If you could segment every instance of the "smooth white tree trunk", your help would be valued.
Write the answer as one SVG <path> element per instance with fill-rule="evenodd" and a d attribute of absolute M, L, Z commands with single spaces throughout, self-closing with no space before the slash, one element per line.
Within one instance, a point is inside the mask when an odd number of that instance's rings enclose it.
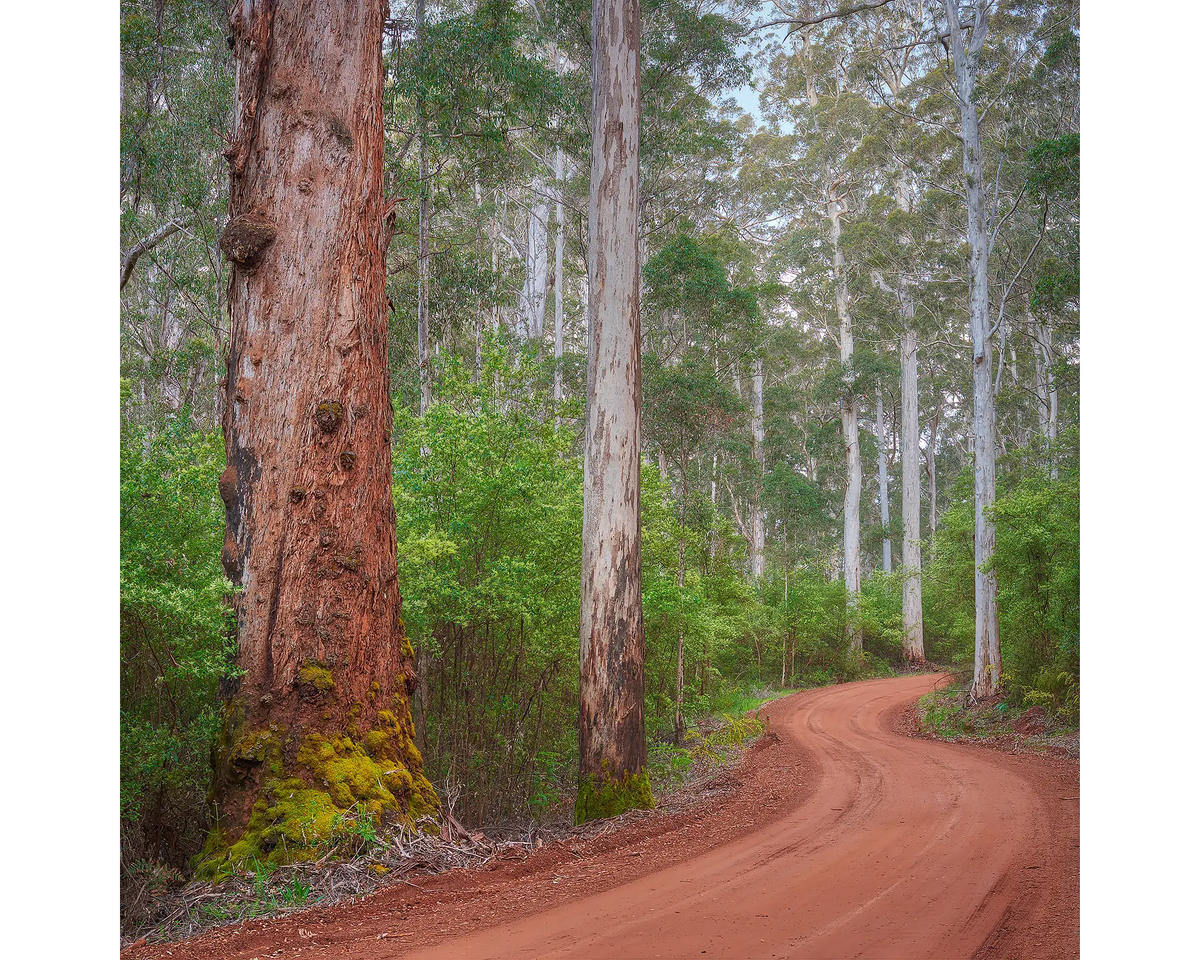
<path fill-rule="evenodd" d="M 885 431 L 882 386 L 877 384 L 876 413 L 876 429 L 881 525 L 883 533 L 882 555 L 883 570 L 886 575 L 892 573 L 892 564 L 888 483 L 888 460 L 885 447 Z"/>
<path fill-rule="evenodd" d="M 846 458 L 847 478 L 844 499 L 843 572 L 848 606 L 847 634 L 852 650 L 861 651 L 862 635 L 857 626 L 856 608 L 861 587 L 860 514 L 862 471 L 859 443 L 857 401 L 847 385 L 840 412 Z M 844 256 L 840 243 L 842 206 L 840 202 L 831 198 L 828 204 L 836 290 L 836 306 L 839 323 L 839 342 L 841 363 L 848 367 L 852 364 L 854 348 Z"/>
<path fill-rule="evenodd" d="M 920 501 L 919 431 L 918 404 L 918 340 L 910 325 L 901 337 L 901 440 L 903 541 L 902 546 L 902 562 L 904 570 L 903 601 L 903 620 L 904 628 L 903 651 L 908 660 L 924 660 L 922 595 L 921 590 Z M 905 309 L 906 318 L 911 322 L 912 307 L 911 298 L 906 298 Z"/>
<path fill-rule="evenodd" d="M 968 45 L 960 24 L 956 0 L 943 0 L 949 23 L 961 120 L 961 135 L 967 203 L 968 242 L 970 267 L 969 306 L 973 372 L 973 431 L 975 462 L 975 589 L 976 605 L 975 664 L 972 694 L 977 700 L 994 696 L 1000 691 L 1001 653 L 999 645 L 996 572 L 985 569 L 995 551 L 995 526 L 987 514 L 995 500 L 995 414 L 992 374 L 992 349 L 988 295 L 988 220 L 984 187 L 982 146 L 975 95 L 975 82 L 983 43 L 988 29 L 989 0 L 975 0 L 974 18 Z"/>
<path fill-rule="evenodd" d="M 752 533 L 753 537 L 751 570 L 752 576 L 756 581 L 762 578 L 765 568 L 765 517 L 761 502 L 763 480 L 765 469 L 763 406 L 764 372 L 762 358 L 755 358 L 753 365 L 752 380 L 752 415 L 753 453 L 756 464 L 752 510 Z"/>
<path fill-rule="evenodd" d="M 555 160 L 556 195 L 555 278 L 555 311 L 554 344 L 555 369 L 554 380 L 554 397 L 556 402 L 563 399 L 563 385 L 561 364 L 563 352 L 563 331 L 564 289 L 563 269 L 565 241 L 564 205 L 563 201 L 565 186 L 563 149 L 557 148 Z"/>
<path fill-rule="evenodd" d="M 545 188 L 544 182 L 538 177 L 532 185 L 533 203 L 529 217 L 525 253 L 525 279 L 521 299 L 522 310 L 517 332 L 523 341 L 539 343 L 543 335 L 548 278 L 548 241 L 547 236 L 548 204 L 544 198 Z"/>

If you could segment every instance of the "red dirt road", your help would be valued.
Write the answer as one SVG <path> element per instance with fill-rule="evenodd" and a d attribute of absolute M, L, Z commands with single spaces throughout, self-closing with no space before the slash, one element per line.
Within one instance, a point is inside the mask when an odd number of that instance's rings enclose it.
<path fill-rule="evenodd" d="M 129 958 L 178 957 L 430 958 L 769 958 L 1062 958 L 1079 956 L 1079 762 L 909 738 L 901 732 L 906 707 L 941 678 L 925 675 L 816 689 L 770 705 L 771 737 L 736 772 L 737 790 L 690 813 L 637 824 L 573 851 L 558 846 L 493 872 L 469 871 L 429 878 L 417 890 L 400 885 L 366 901 L 220 931 L 187 944 L 126 951 Z"/>

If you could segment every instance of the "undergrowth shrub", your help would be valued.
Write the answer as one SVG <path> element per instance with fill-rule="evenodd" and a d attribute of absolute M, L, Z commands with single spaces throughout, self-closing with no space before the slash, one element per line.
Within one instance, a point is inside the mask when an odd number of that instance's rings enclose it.
<path fill-rule="evenodd" d="M 1016 464 L 1009 470 L 992 511 L 997 533 L 996 550 L 990 565 L 997 575 L 1003 695 L 1013 709 L 1038 705 L 1068 723 L 1078 723 L 1080 659 L 1079 473 L 1065 465 L 1056 480 L 1040 467 Z M 966 470 L 955 485 L 952 506 L 940 517 L 935 558 L 927 565 L 923 581 L 927 654 L 933 659 L 965 667 L 974 664 L 974 526 L 970 471 Z"/>
<path fill-rule="evenodd" d="M 207 826 L 205 799 L 211 777 L 210 748 L 219 723 L 218 681 L 227 674 L 234 650 L 226 597 L 232 589 L 219 567 L 225 515 L 216 482 L 224 463 L 224 447 L 219 434 L 198 432 L 188 426 L 189 416 L 178 416 L 156 435 L 128 427 L 121 436 L 120 681 L 120 793 L 122 863 L 155 860 L 182 868 L 202 844 Z"/>

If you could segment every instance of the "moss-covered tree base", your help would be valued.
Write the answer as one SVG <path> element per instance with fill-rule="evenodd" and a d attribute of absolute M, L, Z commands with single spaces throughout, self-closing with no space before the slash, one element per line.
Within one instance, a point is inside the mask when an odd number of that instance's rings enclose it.
<path fill-rule="evenodd" d="M 575 824 L 581 824 L 590 820 L 613 817 L 632 809 L 654 809 L 654 804 L 648 772 L 630 773 L 619 779 L 611 779 L 605 775 L 589 775 L 580 779 L 575 810 Z"/>
<path fill-rule="evenodd" d="M 387 822 L 413 822 L 440 809 L 438 798 L 423 772 L 423 762 L 412 738 L 411 720 L 403 725 L 391 711 L 379 710 L 372 728 L 361 734 L 357 725 L 362 713 L 355 707 L 343 730 L 330 733 L 328 721 L 318 730 L 294 728 L 245 729 L 232 704 L 217 752 L 218 781 L 243 783 L 249 778 L 259 783 L 244 828 L 229 830 L 218 821 L 194 864 L 198 878 L 217 880 L 260 863 L 271 866 L 316 859 L 370 825 L 375 828 Z"/>

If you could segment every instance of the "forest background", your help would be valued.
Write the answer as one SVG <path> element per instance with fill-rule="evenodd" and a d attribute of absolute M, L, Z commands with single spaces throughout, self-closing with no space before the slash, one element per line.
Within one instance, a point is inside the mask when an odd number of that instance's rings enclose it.
<path fill-rule="evenodd" d="M 1074 1 L 979 3 L 965 56 L 955 7 L 894 0 L 845 19 L 818 18 L 783 37 L 748 28 L 770 10 L 740 1 L 649 0 L 643 6 L 639 237 L 641 271 L 641 583 L 650 777 L 664 785 L 693 762 L 686 731 L 708 713 L 737 715 L 774 690 L 887 675 L 915 660 L 972 669 L 972 695 L 1002 717 L 1036 706 L 1067 725 L 1078 721 L 1079 35 Z M 583 508 L 584 317 L 605 292 L 582 267 L 592 52 L 589 3 L 425 2 L 395 8 L 381 35 L 384 182 L 388 364 L 391 489 L 397 518 L 403 621 L 415 652 L 414 741 L 446 806 L 469 824 L 491 830 L 560 813 L 584 775 L 586 723 L 576 727 L 577 546 Z M 224 225 L 232 75 L 228 43 L 242 32 L 220 2 L 129 0 L 122 6 L 122 582 L 122 863 L 131 884 L 156 866 L 192 870 L 211 823 L 232 819 L 209 794 L 212 744 L 230 738 L 228 700 L 243 701 L 249 606 L 233 596 L 243 574 L 222 521 L 235 492 L 211 484 L 238 446 L 229 411 L 254 404 L 256 348 L 226 368 L 240 302 L 224 283 L 229 261 L 244 262 Z M 339 691 L 337 642 L 357 619 L 352 605 L 310 595 L 282 600 L 260 624 L 278 624 L 288 640 L 270 662 L 305 684 L 305 669 Z M 328 579 L 365 576 L 367 562 L 317 492 L 288 481 L 296 510 L 322 517 L 303 571 L 329 550 Z M 297 820 L 287 853 L 269 836 L 249 859 L 311 850 Z M 346 449 L 333 472 L 355 486 L 364 452 Z M 728 96 L 752 79 L 758 102 L 749 114 Z M 307 166 L 298 190 L 320 197 L 317 168 Z M 283 423 L 268 423 L 265 443 L 282 443 Z M 362 134 L 343 132 L 330 163 Z M 239 660 L 228 611 L 237 603 Z M 271 48 L 288 49 L 282 20 Z M 588 418 L 600 402 L 587 383 Z"/>

